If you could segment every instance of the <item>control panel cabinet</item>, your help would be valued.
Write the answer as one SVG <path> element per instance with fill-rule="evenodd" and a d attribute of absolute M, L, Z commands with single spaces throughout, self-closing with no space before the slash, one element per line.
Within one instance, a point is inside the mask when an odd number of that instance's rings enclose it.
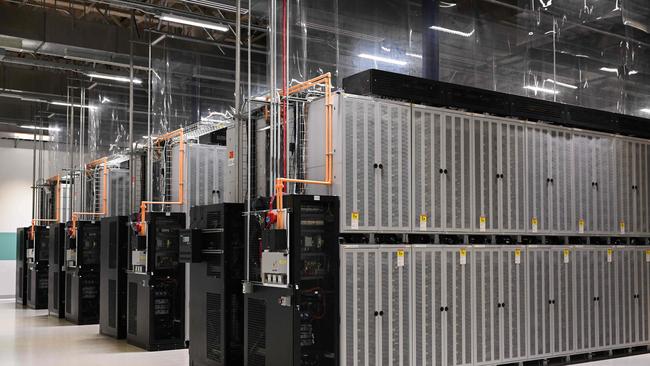
<path fill-rule="evenodd" d="M 31 228 L 17 228 L 16 257 L 16 293 L 15 295 L 17 304 L 25 306 L 27 305 L 27 266 L 26 262 L 27 252 L 28 230 Z"/>
<path fill-rule="evenodd" d="M 189 346 L 190 363 L 195 366 L 215 366 L 242 365 L 244 354 L 244 304 L 241 284 L 244 279 L 245 261 L 245 221 L 243 204 L 233 203 L 218 204 L 192 207 L 190 214 L 190 230 L 180 232 L 181 261 L 190 263 L 190 271 Z"/>
<path fill-rule="evenodd" d="M 65 224 L 61 223 L 50 225 L 49 240 L 49 253 L 48 288 L 48 307 L 49 315 L 59 318 L 65 318 L 65 228 Z"/>
<path fill-rule="evenodd" d="M 288 239 L 283 242 L 274 240 L 274 244 L 262 241 L 262 268 L 278 270 L 274 273 L 262 272 L 262 284 L 254 284 L 251 291 L 247 292 L 244 299 L 245 335 L 245 348 L 244 365 L 249 366 L 263 365 L 268 366 L 337 366 L 339 357 L 339 250 L 338 246 L 339 224 L 339 201 L 335 196 L 286 195 L 284 201 L 288 215 L 286 231 L 280 228 Z M 277 265 L 265 265 L 268 256 L 279 259 Z M 263 238 L 279 238 L 279 236 L 261 234 Z M 283 252 L 289 254 L 282 259 L 276 255 Z M 408 340 L 408 333 L 404 332 L 403 339 Z"/>
<path fill-rule="evenodd" d="M 185 213 L 148 212 L 147 217 L 147 237 L 139 236 L 135 230 L 131 230 L 129 237 L 130 263 L 127 273 L 127 331 L 126 338 L 128 343 L 150 351 L 185 348 L 185 265 L 179 262 L 179 230 L 185 229 Z"/>
<path fill-rule="evenodd" d="M 100 288 L 100 333 L 119 339 L 126 338 L 126 309 L 127 285 L 126 272 L 128 264 L 128 234 L 130 230 L 127 216 L 115 216 L 101 219 L 101 251 Z"/>
<path fill-rule="evenodd" d="M 27 306 L 33 309 L 47 309 L 48 305 L 48 292 L 49 242 L 49 228 L 45 226 L 34 226 L 34 240 L 28 240 L 27 253 Z"/>
<path fill-rule="evenodd" d="M 66 235 L 65 247 L 66 251 L 66 259 L 65 306 L 65 319 L 78 325 L 95 324 L 99 323 L 99 301 L 100 291 L 99 287 L 100 265 L 100 222 L 79 221 L 77 225 L 76 239 Z"/>

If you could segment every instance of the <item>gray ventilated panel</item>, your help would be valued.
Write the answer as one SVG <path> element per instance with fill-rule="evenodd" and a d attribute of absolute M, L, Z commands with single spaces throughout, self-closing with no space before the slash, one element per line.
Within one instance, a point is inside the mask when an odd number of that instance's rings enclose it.
<path fill-rule="evenodd" d="M 447 365 L 453 366 L 460 365 L 472 365 L 471 331 L 472 327 L 471 319 L 472 315 L 471 304 L 471 268 L 472 252 L 469 250 L 457 248 L 447 249 L 445 253 L 445 280 L 446 288 L 444 293 L 446 297 L 445 312 L 446 319 L 445 323 L 446 329 L 446 347 Z M 461 263 L 461 250 L 463 250 L 465 255 L 465 264 Z"/>
<path fill-rule="evenodd" d="M 223 202 L 225 189 L 224 184 L 224 180 L 227 161 L 227 148 L 223 146 L 189 143 L 185 145 L 185 154 L 186 154 L 184 171 L 185 181 L 184 191 L 185 199 L 189 207 L 212 204 Z M 175 145 L 172 151 L 172 158 L 171 171 L 167 173 L 171 175 L 171 196 L 173 201 L 177 201 L 179 197 L 177 188 L 178 182 L 178 162 L 179 146 Z"/>
<path fill-rule="evenodd" d="M 648 261 L 650 253 L 648 253 L 649 247 L 645 247 L 643 248 L 637 249 L 640 263 L 639 274 L 639 287 L 640 299 L 638 300 L 641 315 L 639 321 L 641 329 L 640 332 L 640 342 L 645 343 L 650 342 L 650 303 L 649 299 L 650 293 L 650 262 Z"/>
<path fill-rule="evenodd" d="M 376 181 L 377 173 L 374 164 L 378 162 L 379 158 L 376 152 L 377 146 L 377 107 L 374 101 L 362 98 L 345 97 L 343 100 L 342 121 L 344 128 L 343 134 L 344 142 L 341 154 L 337 154 L 342 161 L 345 179 L 342 189 L 342 203 L 345 209 L 342 219 L 342 229 L 347 230 L 353 229 L 352 220 L 353 213 L 358 216 L 358 228 L 362 230 L 372 230 L 377 228 L 376 218 L 378 213 L 376 209 Z"/>
<path fill-rule="evenodd" d="M 614 292 L 615 284 L 615 262 L 620 259 L 617 251 L 612 250 L 611 261 L 608 261 L 608 249 L 594 249 L 600 253 L 597 268 L 598 272 L 597 279 L 599 282 L 598 290 L 599 289 L 598 295 L 600 299 L 598 302 L 600 312 L 599 323 L 599 343 L 600 347 L 608 348 L 615 344 L 613 326 L 616 318 L 614 310 L 615 304 Z"/>
<path fill-rule="evenodd" d="M 529 302 L 528 300 L 529 326 L 529 356 L 534 358 L 538 357 L 547 356 L 552 354 L 553 307 L 554 293 L 552 265 L 553 259 L 552 250 L 536 248 L 529 250 L 528 276 Z"/>
<path fill-rule="evenodd" d="M 474 271 L 476 286 L 474 287 L 475 311 L 475 330 L 476 364 L 490 364 L 501 360 L 500 348 L 501 332 L 500 320 L 501 306 L 501 298 L 499 289 L 500 285 L 499 260 L 500 254 L 498 249 L 475 249 L 473 254 L 474 262 Z"/>
<path fill-rule="evenodd" d="M 386 366 L 404 366 L 410 363 L 411 342 L 410 311 L 410 285 L 411 267 L 409 250 L 404 248 L 391 248 L 383 246 L 378 252 L 379 258 L 379 301 L 378 305 L 383 314 L 379 316 L 381 330 L 379 339 L 380 361 L 379 365 Z M 400 266 L 398 260 L 398 251 L 403 251 L 404 259 L 404 265 Z"/>
<path fill-rule="evenodd" d="M 528 255 L 526 251 L 518 249 L 504 248 L 501 253 L 502 273 L 502 302 L 504 302 L 503 315 L 504 334 L 503 349 L 502 353 L 504 361 L 508 361 L 526 358 L 526 268 L 528 264 Z M 519 255 L 519 263 L 517 263 L 517 250 Z"/>
<path fill-rule="evenodd" d="M 378 278 L 376 249 L 362 249 L 342 247 L 342 266 L 344 270 L 341 274 L 341 282 L 344 289 L 341 298 L 342 317 L 343 323 L 341 329 L 341 349 L 342 355 L 341 360 L 343 365 L 379 364 L 377 339 L 379 331 L 378 326 L 379 321 L 375 313 L 381 310 L 377 301 L 379 295 L 377 289 Z"/>
<path fill-rule="evenodd" d="M 410 184 L 411 180 L 410 153 L 411 148 L 410 143 L 411 139 L 410 122 L 410 110 L 406 105 L 380 102 L 376 102 L 378 110 L 378 136 L 380 143 L 377 147 L 378 149 L 379 159 L 374 162 L 379 167 L 374 169 L 378 185 L 378 194 L 376 202 L 379 210 L 377 221 L 379 228 L 383 230 L 400 231 L 408 231 L 410 227 Z"/>
<path fill-rule="evenodd" d="M 526 230 L 525 207 L 525 134 L 525 130 L 523 126 L 515 124 L 505 123 L 501 123 L 500 126 L 499 144 L 500 148 L 499 159 L 499 167 L 498 192 L 500 201 L 498 205 L 499 209 L 498 215 L 499 229 L 506 231 L 515 231 L 522 232 Z"/>
<path fill-rule="evenodd" d="M 471 154 L 472 148 L 472 119 L 468 115 L 460 113 L 451 113 L 442 109 L 418 106 L 413 108 L 413 208 L 412 223 L 414 231 L 420 231 L 426 227 L 426 231 L 444 230 L 450 231 L 461 230 L 466 231 L 476 229 L 477 221 L 473 219 L 471 181 L 474 161 Z M 420 215 L 425 215 L 427 219 L 426 225 L 421 226 Z"/>
<path fill-rule="evenodd" d="M 477 227 L 480 217 L 484 217 L 486 221 L 486 230 L 493 231 L 498 229 L 497 211 L 498 199 L 497 174 L 500 174 L 498 163 L 498 131 L 499 123 L 497 122 L 485 119 L 476 119 L 474 123 L 474 158 L 476 163 L 475 176 L 475 194 L 476 216 Z"/>
<path fill-rule="evenodd" d="M 528 174 L 528 206 L 527 229 L 532 230 L 532 222 L 533 218 L 537 219 L 539 232 L 549 232 L 554 233 L 575 231 L 577 227 L 577 222 L 570 213 L 572 196 L 571 187 L 573 157 L 572 150 L 572 136 L 569 132 L 537 126 L 529 126 L 526 131 L 528 143 L 527 148 Z"/>
<path fill-rule="evenodd" d="M 425 248 L 418 248 L 413 251 L 414 261 L 414 283 L 413 292 L 415 309 L 413 318 L 415 335 L 413 339 L 414 361 L 416 366 L 438 366 L 443 365 L 443 345 L 444 341 L 443 326 L 443 313 L 445 300 L 443 296 L 443 270 L 442 266 L 443 251 L 438 249 Z"/>

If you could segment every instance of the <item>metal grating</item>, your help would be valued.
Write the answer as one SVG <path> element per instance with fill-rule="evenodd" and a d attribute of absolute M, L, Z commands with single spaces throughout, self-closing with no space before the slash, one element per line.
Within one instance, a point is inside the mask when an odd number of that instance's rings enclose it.
<path fill-rule="evenodd" d="M 264 301 L 259 299 L 254 299 L 248 298 L 248 321 L 247 325 L 248 339 L 247 349 L 248 361 L 248 366 L 265 366 L 266 362 L 266 305 Z"/>
<path fill-rule="evenodd" d="M 222 298 L 221 294 L 215 293 L 206 293 L 206 358 L 219 363 L 223 363 L 224 351 L 222 337 L 222 323 L 223 319 L 222 306 Z"/>
<path fill-rule="evenodd" d="M 116 321 L 117 313 L 116 308 L 117 304 L 116 295 L 116 281 L 112 279 L 108 281 L 108 326 L 112 328 L 116 328 Z"/>
<path fill-rule="evenodd" d="M 138 284 L 135 282 L 130 282 L 128 292 L 128 322 L 127 326 L 129 334 L 137 336 L 138 332 L 137 320 L 138 304 Z"/>
<path fill-rule="evenodd" d="M 65 295 L 66 293 L 65 302 L 65 309 L 66 313 L 71 313 L 72 295 L 72 274 L 66 273 L 66 280 Z"/>
<path fill-rule="evenodd" d="M 59 277 L 60 273 L 58 272 L 53 272 L 53 282 L 54 286 L 53 297 L 53 309 L 58 310 L 59 302 L 59 295 L 60 297 L 59 290 L 60 292 L 59 283 Z"/>

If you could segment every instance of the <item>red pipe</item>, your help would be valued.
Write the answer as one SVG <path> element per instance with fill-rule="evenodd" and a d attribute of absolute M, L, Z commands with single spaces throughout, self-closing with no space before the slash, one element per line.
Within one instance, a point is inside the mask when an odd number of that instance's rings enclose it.
<path fill-rule="evenodd" d="M 287 61 L 286 57 L 287 45 L 287 0 L 283 0 L 282 30 L 282 93 L 283 97 L 281 115 L 282 113 L 282 123 L 283 143 L 282 147 L 283 165 L 283 177 L 287 177 L 287 158 L 286 153 L 287 149 L 287 111 L 288 107 L 287 92 Z"/>

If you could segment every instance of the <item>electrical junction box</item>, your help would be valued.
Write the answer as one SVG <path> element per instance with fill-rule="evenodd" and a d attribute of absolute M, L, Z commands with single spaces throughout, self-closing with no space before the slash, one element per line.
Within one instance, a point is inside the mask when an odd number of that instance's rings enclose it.
<path fill-rule="evenodd" d="M 283 285 L 287 284 L 288 262 L 288 255 L 284 252 L 274 252 L 264 251 L 261 259 L 262 267 L 262 280 L 264 284 Z"/>

